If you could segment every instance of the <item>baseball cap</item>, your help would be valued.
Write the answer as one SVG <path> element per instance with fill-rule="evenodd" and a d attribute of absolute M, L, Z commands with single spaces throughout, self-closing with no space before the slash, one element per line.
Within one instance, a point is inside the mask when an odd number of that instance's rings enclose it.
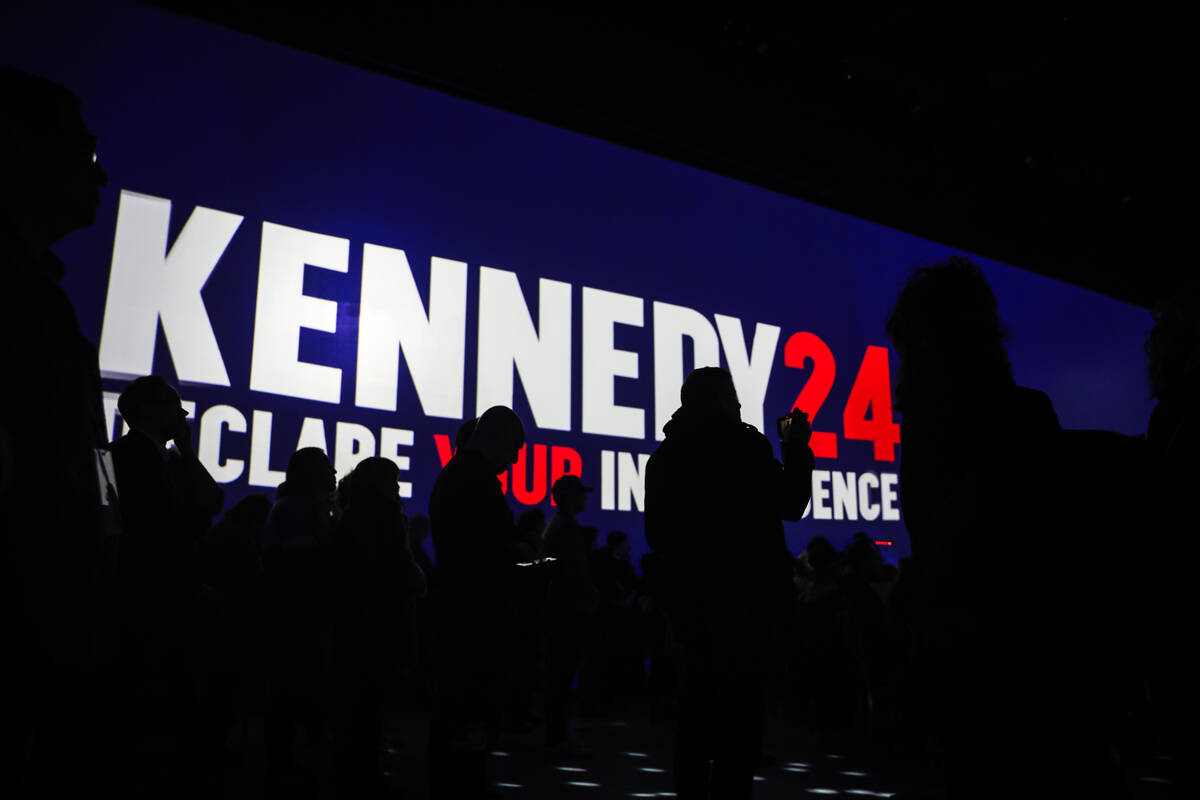
<path fill-rule="evenodd" d="M 575 491 L 589 492 L 594 491 L 594 487 L 585 486 L 577 475 L 571 474 L 567 474 L 557 479 L 554 483 L 551 490 L 553 496 L 556 498 L 563 494 Z"/>

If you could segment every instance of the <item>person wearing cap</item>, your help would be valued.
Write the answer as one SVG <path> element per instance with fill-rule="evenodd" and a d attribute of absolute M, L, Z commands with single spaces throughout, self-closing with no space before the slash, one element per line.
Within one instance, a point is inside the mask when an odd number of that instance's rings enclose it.
<path fill-rule="evenodd" d="M 572 754 L 584 754 L 579 743 L 568 737 L 567 725 L 569 694 L 572 682 L 581 660 L 590 623 L 600 600 L 589 571 L 589 549 L 583 530 L 575 517 L 586 508 L 586 496 L 594 487 L 585 486 L 579 476 L 568 474 L 556 480 L 551 490 L 556 509 L 543 534 L 543 551 L 546 557 L 555 559 L 547 595 L 545 619 L 547 644 L 545 688 L 545 742 L 548 747 L 565 749 Z"/>
<path fill-rule="evenodd" d="M 805 414 L 795 409 L 781 442 L 783 462 L 777 461 L 767 437 L 740 419 L 740 406 L 730 372 L 711 366 L 690 372 L 681 389 L 681 405 L 664 428 L 665 438 L 648 461 L 645 477 L 645 529 L 647 542 L 662 563 L 665 603 L 675 640 L 682 648 L 679 722 L 674 761 L 676 791 L 680 797 L 750 797 L 753 787 L 753 768 L 765 720 L 764 684 L 795 607 L 791 557 L 786 545 L 782 520 L 800 520 L 810 498 L 813 455 L 807 443 L 811 432 Z M 729 531 L 738 531 L 737 558 L 730 558 Z"/>
<path fill-rule="evenodd" d="M 428 754 L 431 796 L 435 798 L 483 798 L 487 792 L 486 754 L 498 736 L 506 641 L 505 611 L 509 585 L 518 560 L 512 545 L 516 535 L 513 516 L 497 476 L 514 464 L 524 443 L 524 428 L 518 416 L 508 407 L 496 406 L 486 410 L 435 481 L 429 501 L 430 530 L 435 553 L 433 604 L 439 639 L 435 676 L 435 699 Z"/>

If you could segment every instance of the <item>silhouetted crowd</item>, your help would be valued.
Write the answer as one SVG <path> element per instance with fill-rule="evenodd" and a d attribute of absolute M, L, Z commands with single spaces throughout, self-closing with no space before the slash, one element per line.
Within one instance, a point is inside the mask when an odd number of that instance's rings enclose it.
<path fill-rule="evenodd" d="M 819 535 L 797 557 L 787 551 L 782 522 L 800 520 L 810 499 L 813 460 L 807 416 L 796 409 L 780 421 L 779 453 L 764 434 L 743 422 L 731 374 L 713 366 L 692 371 L 645 475 L 646 556 L 634 567 L 628 534 L 587 526 L 588 486 L 575 474 L 552 484 L 553 506 L 514 515 L 497 477 L 515 464 L 526 433 L 515 412 L 500 405 L 465 423 L 428 499 L 428 515 L 407 515 L 392 460 L 368 457 L 341 479 L 317 447 L 294 452 L 275 496 L 250 495 L 225 510 L 223 492 L 198 460 L 178 392 L 159 375 L 132 379 L 117 404 L 129 432 L 108 442 L 95 353 L 58 282 L 65 270 L 49 246 L 94 220 L 103 173 L 74 95 L 41 79 L 3 68 L 0 153 L 6 164 L 1 243 L 6 390 L 0 394 L 0 496 L 3 512 L 3 613 L 6 647 L 4 776 L 21 798 L 118 787 L 125 795 L 219 796 L 232 740 L 261 717 L 263 773 L 271 796 L 296 796 L 311 782 L 299 746 L 327 748 L 340 798 L 390 796 L 379 762 L 387 713 L 429 713 L 428 783 L 434 798 L 485 797 L 488 757 L 505 736 L 541 730 L 547 753 L 566 759 L 594 758 L 574 719 L 624 710 L 678 722 L 673 771 L 679 798 L 751 796 L 754 766 L 763 764 L 768 710 L 822 748 L 856 748 L 920 761 L 942 769 L 950 797 L 1128 797 L 1131 771 L 1159 752 L 1185 761 L 1195 755 L 1196 698 L 1194 504 L 1200 437 L 1194 414 L 1200 373 L 1200 290 L 1187 287 L 1157 310 L 1147 349 L 1155 410 L 1145 437 L 1062 429 L 1049 396 L 1014 382 L 995 298 L 979 270 L 960 256 L 916 271 L 885 324 L 900 361 L 894 404 L 902 414 L 901 502 L 913 554 L 892 566 L 865 531 L 840 551 Z M 59 754 L 77 752 L 76 769 L 62 769 Z"/>

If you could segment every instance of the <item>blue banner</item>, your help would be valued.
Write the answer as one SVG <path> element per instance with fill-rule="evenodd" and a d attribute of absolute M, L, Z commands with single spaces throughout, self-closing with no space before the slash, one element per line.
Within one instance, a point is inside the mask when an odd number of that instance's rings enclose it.
<path fill-rule="evenodd" d="M 793 552 L 818 533 L 842 548 L 859 529 L 884 542 L 889 561 L 909 553 L 898 501 L 899 431 L 890 396 L 897 361 L 882 330 L 888 310 L 913 267 L 947 256 L 948 248 L 752 186 L 155 9 L 107 2 L 65 7 L 51 2 L 8 12 L 0 38 L 7 63 L 66 85 L 79 95 L 110 179 L 96 226 L 67 238 L 58 249 L 83 330 L 99 345 L 112 436 L 121 434 L 114 398 L 130 377 L 154 372 L 175 380 L 194 413 L 198 454 L 233 501 L 251 491 L 273 493 L 290 453 L 304 444 L 325 447 L 341 474 L 375 453 L 396 460 L 409 513 L 420 513 L 461 421 L 494 404 L 512 405 L 525 422 L 529 444 L 505 483 L 515 510 L 550 504 L 548 488 L 556 476 L 573 471 L 597 489 L 582 522 L 630 533 L 635 556 L 644 551 L 641 472 L 677 402 L 681 377 L 695 365 L 718 364 L 732 371 L 746 419 L 775 439 L 775 419 L 798 403 L 814 417 L 817 469 L 809 515 L 786 528 Z M 1009 350 L 1018 382 L 1048 391 L 1065 426 L 1141 433 L 1150 410 L 1142 345 L 1150 320 L 1144 311 L 1007 266 L 979 259 L 1014 337 Z"/>

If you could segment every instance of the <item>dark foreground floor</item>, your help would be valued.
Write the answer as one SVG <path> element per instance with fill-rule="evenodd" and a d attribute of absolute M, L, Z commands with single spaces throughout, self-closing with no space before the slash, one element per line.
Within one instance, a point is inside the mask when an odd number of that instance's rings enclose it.
<path fill-rule="evenodd" d="M 497 798 L 587 798 L 674 797 L 670 768 L 670 721 L 650 720 L 643 709 L 633 705 L 622 712 L 580 720 L 577 728 L 592 757 L 572 758 L 547 753 L 540 745 L 541 730 L 506 734 L 490 760 L 492 790 Z M 941 784 L 936 769 L 907 760 L 814 746 L 793 728 L 772 719 L 765 748 L 775 761 L 756 769 L 756 799 L 823 797 L 916 799 L 941 797 Z M 387 744 L 381 755 L 381 764 L 398 798 L 426 798 L 425 755 L 428 714 L 390 714 L 387 724 Z M 232 730 L 228 743 L 230 755 L 225 767 L 225 798 L 262 798 L 261 747 L 261 718 L 252 716 Z M 337 797 L 329 779 L 329 750 L 325 745 L 299 742 L 306 778 L 286 795 L 304 800 Z M 1131 780 L 1130 790 L 1138 800 L 1181 797 L 1171 761 L 1158 758 Z M 154 764 L 154 755 L 146 752 L 147 765 Z"/>

